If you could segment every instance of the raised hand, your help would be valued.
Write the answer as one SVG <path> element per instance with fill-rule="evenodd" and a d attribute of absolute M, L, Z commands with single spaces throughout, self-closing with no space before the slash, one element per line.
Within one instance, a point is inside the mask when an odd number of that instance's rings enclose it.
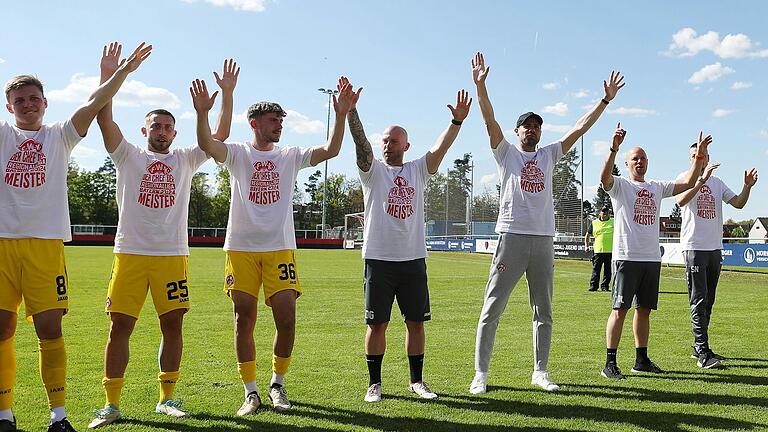
<path fill-rule="evenodd" d="M 713 140 L 711 135 L 703 136 L 703 131 L 700 131 L 696 152 L 696 156 L 697 160 L 706 158 L 708 145 L 711 144 Z"/>
<path fill-rule="evenodd" d="M 744 182 L 746 186 L 751 187 L 755 185 L 758 179 L 758 173 L 756 169 L 752 168 L 749 172 L 745 171 L 744 176 Z"/>
<path fill-rule="evenodd" d="M 231 58 L 224 61 L 222 76 L 220 77 L 216 71 L 213 72 L 217 85 L 221 88 L 222 92 L 227 92 L 232 93 L 236 86 L 240 70 L 235 61 Z"/>
<path fill-rule="evenodd" d="M 215 99 L 218 94 L 218 91 L 214 92 L 209 98 L 207 87 L 204 80 L 197 79 L 191 83 L 190 92 L 192 97 L 194 109 L 199 113 L 208 113 L 213 106 Z"/>
<path fill-rule="evenodd" d="M 468 93 L 463 89 L 457 92 L 457 102 L 455 107 L 451 105 L 447 105 L 453 116 L 453 120 L 462 121 L 468 116 L 472 100 Z"/>
<path fill-rule="evenodd" d="M 624 77 L 620 72 L 616 71 L 612 71 L 611 76 L 608 82 L 604 80 L 603 82 L 605 94 L 604 99 L 608 101 L 613 100 L 616 95 L 621 88 L 623 88 L 626 83 L 623 83 Z"/>
<path fill-rule="evenodd" d="M 128 73 L 135 71 L 142 63 L 151 54 L 153 46 L 152 45 L 148 45 L 144 42 L 142 42 L 127 59 L 122 60 L 119 65 L 118 69 L 122 69 L 127 70 Z"/>
<path fill-rule="evenodd" d="M 626 135 L 626 130 L 621 128 L 620 121 L 617 124 L 616 130 L 614 133 L 611 148 L 617 151 L 622 143 Z"/>
<path fill-rule="evenodd" d="M 340 94 L 345 85 L 349 85 L 350 90 L 353 90 L 353 87 L 346 76 L 341 76 L 337 84 L 337 90 Z M 358 100 L 363 89 L 361 86 L 356 92 L 354 90 L 352 93 L 350 110 L 355 108 Z"/>
<path fill-rule="evenodd" d="M 708 180 L 712 174 L 712 172 L 720 166 L 720 164 L 718 163 L 711 163 L 713 164 L 708 164 L 705 168 L 703 173 L 701 177 L 702 177 L 704 181 Z"/>
<path fill-rule="evenodd" d="M 472 67 L 473 81 L 477 84 L 484 83 L 488 75 L 490 68 L 485 66 L 484 57 L 481 52 L 477 52 L 475 56 L 471 62 Z"/>
<path fill-rule="evenodd" d="M 111 42 L 108 46 L 104 45 L 100 65 L 100 69 L 102 82 L 105 81 L 114 74 L 121 64 L 120 58 L 122 49 L 122 45 L 117 42 Z"/>
<path fill-rule="evenodd" d="M 352 86 L 346 77 L 341 76 L 337 85 L 338 95 L 332 95 L 333 106 L 337 116 L 346 116 L 347 114 L 356 102 L 355 94 L 352 90 Z M 359 89 L 357 95 L 359 98 Z"/>

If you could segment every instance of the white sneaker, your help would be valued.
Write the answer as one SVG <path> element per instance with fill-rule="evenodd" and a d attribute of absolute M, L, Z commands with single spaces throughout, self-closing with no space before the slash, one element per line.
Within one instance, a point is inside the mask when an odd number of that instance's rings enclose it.
<path fill-rule="evenodd" d="M 553 392 L 554 391 L 559 391 L 560 387 L 552 381 L 547 371 L 533 371 L 532 377 L 531 384 L 538 386 L 547 391 Z"/>
<path fill-rule="evenodd" d="M 118 408 L 111 404 L 107 404 L 104 408 L 100 409 L 94 411 L 95 418 L 89 423 L 88 428 L 93 429 L 99 428 L 113 423 L 121 418 L 121 414 Z"/>
<path fill-rule="evenodd" d="M 237 412 L 237 416 L 245 416 L 250 414 L 254 414 L 261 404 L 261 400 L 258 392 L 254 391 L 249 394 L 240 408 Z"/>
<path fill-rule="evenodd" d="M 487 391 L 487 373 L 476 372 L 476 373 L 470 386 L 469 391 L 472 394 L 485 394 Z"/>
<path fill-rule="evenodd" d="M 368 389 L 364 398 L 366 402 L 381 402 L 381 383 L 376 383 L 371 385 Z"/>
<path fill-rule="evenodd" d="M 187 413 L 181 410 L 182 401 L 172 399 L 168 399 L 163 402 L 156 405 L 155 413 L 164 414 L 172 417 L 179 418 L 183 418 L 187 416 Z"/>
<path fill-rule="evenodd" d="M 412 392 L 415 393 L 422 398 L 427 399 L 434 399 L 438 397 L 435 393 L 432 392 L 424 381 L 419 382 L 410 384 L 408 389 Z"/>
<path fill-rule="evenodd" d="M 286 411 L 291 408 L 291 404 L 288 399 L 286 390 L 284 386 L 280 385 L 272 385 L 269 390 L 268 395 L 272 403 L 273 409 L 277 411 Z"/>

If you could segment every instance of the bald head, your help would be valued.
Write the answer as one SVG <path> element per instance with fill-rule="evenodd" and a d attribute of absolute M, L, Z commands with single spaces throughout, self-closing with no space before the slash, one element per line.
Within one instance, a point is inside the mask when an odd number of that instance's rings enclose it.
<path fill-rule="evenodd" d="M 646 153 L 644 149 L 640 147 L 632 147 L 626 154 L 626 159 L 625 164 L 627 167 L 631 178 L 636 181 L 644 181 L 644 175 L 646 174 L 648 166 L 648 161 Z"/>
<path fill-rule="evenodd" d="M 406 130 L 402 127 L 397 125 L 392 125 L 385 129 L 384 134 L 385 136 L 389 135 L 390 136 L 396 135 L 399 137 L 403 138 L 405 142 L 408 142 L 408 134 Z"/>
<path fill-rule="evenodd" d="M 382 141 L 382 152 L 385 164 L 398 166 L 403 164 L 404 153 L 408 150 L 409 146 L 407 131 L 403 127 L 395 125 L 391 125 L 383 132 Z"/>

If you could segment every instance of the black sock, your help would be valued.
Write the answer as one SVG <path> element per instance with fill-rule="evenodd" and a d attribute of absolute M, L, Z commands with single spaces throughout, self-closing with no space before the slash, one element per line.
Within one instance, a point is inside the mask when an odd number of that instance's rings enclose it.
<path fill-rule="evenodd" d="M 376 355 L 366 354 L 366 360 L 367 364 L 369 373 L 369 386 L 374 384 L 381 383 L 381 375 L 382 361 L 385 354 Z"/>
<path fill-rule="evenodd" d="M 410 378 L 411 383 L 416 383 L 422 381 L 422 373 L 423 367 L 424 353 L 419 355 L 409 355 L 408 358 L 409 360 Z"/>
<path fill-rule="evenodd" d="M 647 353 L 647 347 L 639 347 L 637 348 L 636 349 L 636 363 L 647 363 L 649 360 Z"/>
<path fill-rule="evenodd" d="M 617 348 L 607 348 L 606 365 L 611 364 L 617 364 Z"/>

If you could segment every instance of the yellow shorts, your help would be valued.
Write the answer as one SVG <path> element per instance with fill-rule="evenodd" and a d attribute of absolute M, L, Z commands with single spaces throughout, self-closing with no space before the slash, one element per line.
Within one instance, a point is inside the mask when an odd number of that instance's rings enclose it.
<path fill-rule="evenodd" d="M 0 309 L 18 314 L 22 300 L 25 304 L 26 319 L 31 323 L 33 315 L 50 310 L 61 309 L 68 310 L 68 281 L 65 263 L 63 241 L 59 239 L 46 239 L 24 238 L 22 239 L 0 239 Z"/>
<path fill-rule="evenodd" d="M 263 252 L 252 252 L 226 251 L 225 279 L 224 290 L 229 296 L 231 290 L 243 291 L 258 299 L 260 287 L 264 286 L 265 305 L 271 306 L 271 297 L 278 292 L 286 290 L 294 290 L 298 297 L 301 293 L 296 267 L 294 249 Z"/>
<path fill-rule="evenodd" d="M 131 316 L 138 319 L 149 289 L 151 293 L 156 312 L 160 316 L 173 310 L 182 309 L 188 310 L 190 306 L 188 287 L 188 256 L 150 256 L 116 253 L 114 258 L 105 309 L 107 313 L 115 312 Z"/>

